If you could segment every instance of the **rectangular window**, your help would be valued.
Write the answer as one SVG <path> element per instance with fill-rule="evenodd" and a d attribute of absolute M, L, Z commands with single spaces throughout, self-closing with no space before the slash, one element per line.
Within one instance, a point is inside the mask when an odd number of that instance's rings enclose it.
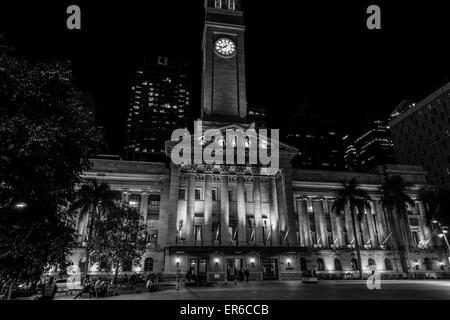
<path fill-rule="evenodd" d="M 179 195 L 178 199 L 181 200 L 186 200 L 186 189 L 179 189 Z"/>
<path fill-rule="evenodd" d="M 216 189 L 212 189 L 212 201 L 218 201 L 218 196 L 217 198 L 218 192 L 218 190 Z"/>
<path fill-rule="evenodd" d="M 196 190 L 195 188 L 195 200 L 198 200 L 196 201 L 202 200 L 202 190 L 201 188 L 197 188 Z"/>
<path fill-rule="evenodd" d="M 140 209 L 141 203 L 141 195 L 139 194 L 131 194 L 129 198 L 129 207 L 131 208 Z"/>
<path fill-rule="evenodd" d="M 155 208 L 159 208 L 160 206 L 160 195 L 159 195 L 154 194 L 149 196 L 149 207 Z"/>
<path fill-rule="evenodd" d="M 229 189 L 229 202 L 233 201 L 232 193 L 232 189 Z"/>

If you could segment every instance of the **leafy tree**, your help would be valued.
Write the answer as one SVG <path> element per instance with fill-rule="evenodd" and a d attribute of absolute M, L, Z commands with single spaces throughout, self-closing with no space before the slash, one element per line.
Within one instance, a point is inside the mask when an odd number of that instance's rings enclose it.
<path fill-rule="evenodd" d="M 92 111 L 79 99 L 76 91 L 72 85 L 70 65 L 65 62 L 41 62 L 31 63 L 10 55 L 9 50 L 1 50 L 0 55 L 0 269 L 3 274 L 15 280 L 34 278 L 46 271 L 51 264 L 63 267 L 72 244 L 74 232 L 70 223 L 71 217 L 67 208 L 69 202 L 73 200 L 74 188 L 80 181 L 80 174 L 89 168 L 88 157 L 96 152 L 99 141 L 96 132 Z"/>
<path fill-rule="evenodd" d="M 371 199 L 367 192 L 359 187 L 356 179 L 353 178 L 347 182 L 345 181 L 341 181 L 342 187 L 336 192 L 335 197 L 336 199 L 333 204 L 333 210 L 335 210 L 338 215 L 345 211 L 345 208 L 348 206 L 350 210 L 352 220 L 352 224 L 353 234 L 355 241 L 355 247 L 357 255 L 359 274 L 360 279 L 363 279 L 362 265 L 359 241 L 358 241 L 356 225 L 356 215 L 359 222 L 360 222 L 365 208 L 370 206 L 369 202 Z"/>
<path fill-rule="evenodd" d="M 381 200 L 383 208 L 387 211 L 389 217 L 393 222 L 395 233 L 395 239 L 396 237 L 400 249 L 404 249 L 404 254 L 402 258 L 402 262 L 404 270 L 410 270 L 409 247 L 411 235 L 407 227 L 409 224 L 407 214 L 407 209 L 406 204 L 413 206 L 415 205 L 414 201 L 407 195 L 406 190 L 412 186 L 405 182 L 401 176 L 395 175 L 390 177 L 386 177 L 385 181 L 380 188 L 382 196 Z"/>
<path fill-rule="evenodd" d="M 110 272 L 114 271 L 114 285 L 117 292 L 117 282 L 118 274 L 126 264 L 131 262 L 131 266 L 140 264 L 144 252 L 145 252 L 147 241 L 146 242 L 147 228 L 142 217 L 138 211 L 132 208 L 122 208 L 120 209 L 112 210 L 108 215 L 99 221 L 96 237 L 92 239 L 91 254 L 92 261 L 99 264 L 99 269 L 105 272 Z"/>
<path fill-rule="evenodd" d="M 112 192 L 108 183 L 103 182 L 99 184 L 97 180 L 93 179 L 82 185 L 80 189 L 77 192 L 77 199 L 71 206 L 71 211 L 80 210 L 81 215 L 79 220 L 82 221 L 86 220 L 88 224 L 88 229 L 86 255 L 86 259 L 85 276 L 88 273 L 90 261 L 90 252 L 92 240 L 95 236 L 95 233 L 98 228 L 98 224 L 100 221 L 102 216 L 116 207 L 114 200 L 114 193 Z"/>

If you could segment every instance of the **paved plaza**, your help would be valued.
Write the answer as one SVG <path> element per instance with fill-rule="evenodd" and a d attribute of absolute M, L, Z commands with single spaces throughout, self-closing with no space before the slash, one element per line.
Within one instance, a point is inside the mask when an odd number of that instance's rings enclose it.
<path fill-rule="evenodd" d="M 230 282 L 226 285 L 222 283 L 209 287 L 182 287 L 178 292 L 174 287 L 150 293 L 131 294 L 105 298 L 100 300 L 299 300 L 332 299 L 358 300 L 367 299 L 416 299 L 420 300 L 425 299 L 433 300 L 450 299 L 450 281 L 429 280 L 409 281 L 383 280 L 380 290 L 368 290 L 365 281 L 322 281 L 317 284 L 304 284 L 299 281 L 281 281 L 253 282 L 247 283 L 241 282 L 236 285 Z M 61 301 L 72 297 L 60 297 Z"/>

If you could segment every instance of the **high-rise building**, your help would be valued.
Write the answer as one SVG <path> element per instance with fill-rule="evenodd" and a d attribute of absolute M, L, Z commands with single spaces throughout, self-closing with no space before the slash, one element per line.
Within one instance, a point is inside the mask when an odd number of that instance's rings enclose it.
<path fill-rule="evenodd" d="M 393 143 L 391 138 L 390 129 L 386 121 L 378 119 L 369 120 L 361 134 L 356 135 L 354 139 L 349 136 L 345 136 L 343 140 L 345 152 L 344 159 L 346 164 L 346 169 L 352 171 L 356 170 L 361 171 L 366 171 L 374 169 L 379 165 L 394 164 L 396 163 L 394 155 Z"/>
<path fill-rule="evenodd" d="M 343 146 L 344 168 L 348 171 L 356 171 L 358 167 L 357 155 L 357 151 L 354 143 L 354 139 L 350 135 L 346 135 L 342 138 Z"/>
<path fill-rule="evenodd" d="M 443 86 L 419 102 L 415 103 L 411 101 L 403 101 L 396 107 L 391 116 L 390 123 L 394 145 L 396 158 L 399 164 L 403 164 L 422 165 L 428 172 L 429 182 L 441 187 L 450 187 L 450 82 Z"/>
<path fill-rule="evenodd" d="M 307 101 L 298 107 L 295 111 L 286 121 L 286 127 L 280 130 L 286 138 L 286 143 L 299 149 L 298 154 L 294 157 L 293 162 L 294 168 L 304 169 L 325 170 L 344 170 L 344 165 L 342 151 L 343 151 L 340 131 L 333 122 L 323 119 L 320 114 L 314 112 L 310 103 Z"/>
<path fill-rule="evenodd" d="M 185 128 L 190 115 L 191 91 L 187 64 L 180 61 L 166 57 L 156 57 L 154 58 L 146 59 L 142 65 L 138 66 L 131 88 L 130 103 L 126 128 L 126 139 L 124 149 L 124 158 L 133 161 L 153 161 L 165 158 L 164 154 L 165 148 L 165 141 L 169 140 L 173 131 L 179 128 Z"/>

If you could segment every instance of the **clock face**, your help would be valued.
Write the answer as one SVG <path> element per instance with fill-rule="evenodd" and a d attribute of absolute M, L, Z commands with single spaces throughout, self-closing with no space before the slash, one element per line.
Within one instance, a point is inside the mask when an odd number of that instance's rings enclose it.
<path fill-rule="evenodd" d="M 220 55 L 225 57 L 229 57 L 235 54 L 236 50 L 236 46 L 234 42 L 230 39 L 226 38 L 221 38 L 216 41 L 215 46 L 215 51 Z"/>

